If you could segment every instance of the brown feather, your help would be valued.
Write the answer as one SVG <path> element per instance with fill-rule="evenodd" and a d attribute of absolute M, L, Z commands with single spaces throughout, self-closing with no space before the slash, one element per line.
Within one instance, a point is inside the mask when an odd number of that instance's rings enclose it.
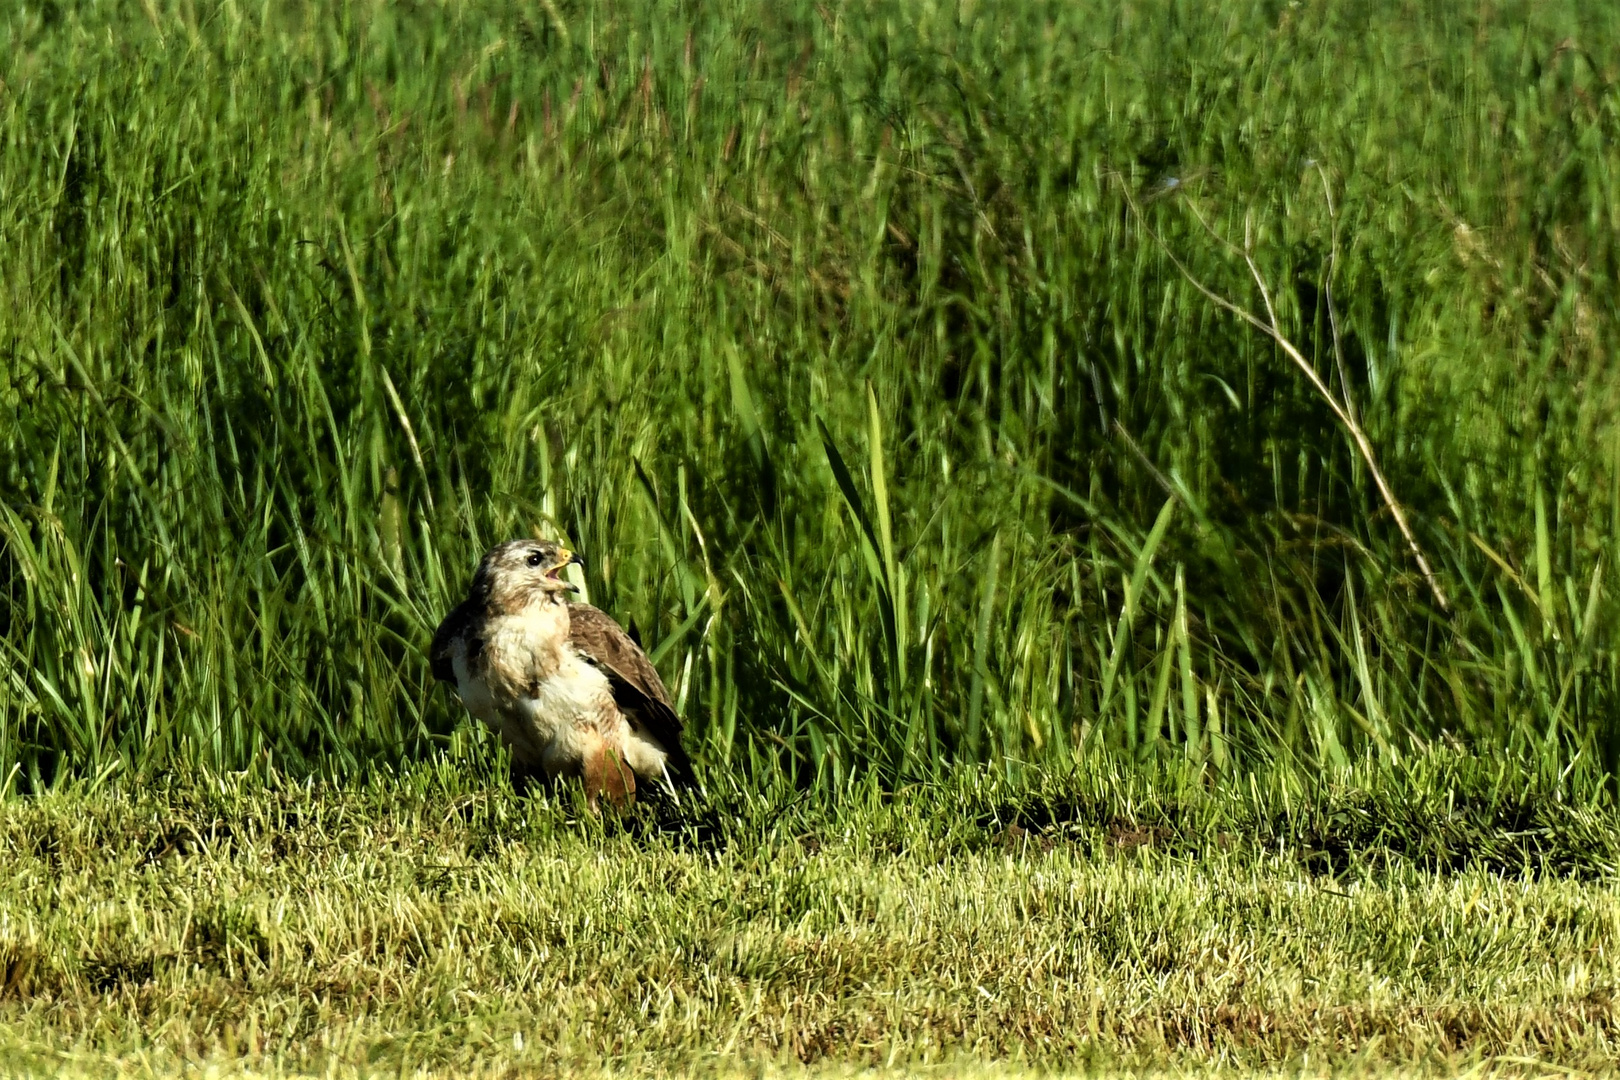
<path fill-rule="evenodd" d="M 682 724 L 675 712 L 670 697 L 655 668 L 642 650 L 608 614 L 588 604 L 570 604 L 570 643 L 579 654 L 607 675 L 618 707 L 632 722 L 643 729 L 667 754 L 666 766 L 671 780 L 678 786 L 687 787 L 697 785 L 691 763 L 681 743 Z"/>
<path fill-rule="evenodd" d="M 453 647 L 457 638 L 470 637 L 472 628 L 477 621 L 482 606 L 471 599 L 456 606 L 444 619 L 435 632 L 430 649 L 431 670 L 435 680 L 456 684 L 456 677 L 453 666 Z M 468 641 L 467 656 L 476 655 L 479 643 L 474 639 Z"/>
<path fill-rule="evenodd" d="M 634 801 L 636 789 L 635 774 L 615 751 L 599 742 L 586 752 L 583 762 L 582 779 L 588 805 L 594 814 L 599 812 L 600 795 L 606 794 L 612 806 L 620 810 L 628 808 Z"/>

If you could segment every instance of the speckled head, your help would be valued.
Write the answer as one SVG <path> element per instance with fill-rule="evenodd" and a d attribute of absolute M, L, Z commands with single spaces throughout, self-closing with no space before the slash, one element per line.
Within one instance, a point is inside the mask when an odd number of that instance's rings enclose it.
<path fill-rule="evenodd" d="M 553 542 L 533 540 L 513 540 L 495 546 L 482 559 L 474 575 L 471 591 L 474 597 L 482 600 L 491 610 L 512 613 L 536 603 L 561 603 L 577 588 L 561 578 L 561 573 L 570 564 L 583 564 L 583 560 L 571 551 Z"/>

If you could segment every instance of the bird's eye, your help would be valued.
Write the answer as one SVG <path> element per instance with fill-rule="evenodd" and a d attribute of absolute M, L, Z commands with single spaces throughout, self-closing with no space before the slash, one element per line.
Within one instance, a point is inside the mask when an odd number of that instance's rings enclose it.
<path fill-rule="evenodd" d="M 531 567 L 539 567 L 543 561 L 543 556 L 539 550 L 533 550 L 528 555 L 526 561 L 527 565 Z"/>

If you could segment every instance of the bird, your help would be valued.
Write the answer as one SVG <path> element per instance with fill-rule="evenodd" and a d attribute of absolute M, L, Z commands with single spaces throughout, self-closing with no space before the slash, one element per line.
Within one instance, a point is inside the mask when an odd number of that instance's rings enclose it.
<path fill-rule="evenodd" d="M 681 742 L 682 725 L 658 672 L 637 643 L 607 612 L 570 599 L 579 590 L 560 576 L 569 565 L 584 565 L 579 555 L 551 541 L 518 539 L 498 544 L 485 554 L 473 574 L 466 598 L 442 620 L 432 639 L 430 654 L 433 678 L 451 684 L 469 713 L 495 731 L 510 749 L 513 786 L 522 792 L 533 778 L 552 784 L 569 777 L 582 780 L 588 809 L 598 815 L 603 796 L 618 810 L 631 806 L 639 783 L 657 785 L 679 800 L 679 791 L 697 786 L 691 762 Z"/>

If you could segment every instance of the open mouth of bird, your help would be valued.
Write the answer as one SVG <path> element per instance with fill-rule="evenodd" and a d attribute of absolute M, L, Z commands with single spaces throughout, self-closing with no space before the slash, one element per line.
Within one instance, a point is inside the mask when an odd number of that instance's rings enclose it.
<path fill-rule="evenodd" d="M 570 565 L 583 565 L 583 559 L 573 552 L 564 549 L 559 551 L 557 563 L 546 571 L 546 577 L 552 580 L 560 580 L 562 572 Z"/>

